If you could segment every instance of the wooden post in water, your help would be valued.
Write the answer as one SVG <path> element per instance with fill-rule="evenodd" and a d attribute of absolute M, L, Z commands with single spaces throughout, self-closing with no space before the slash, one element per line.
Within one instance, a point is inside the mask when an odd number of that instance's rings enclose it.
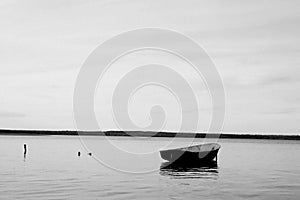
<path fill-rule="evenodd" d="M 25 144 L 23 145 L 24 149 L 24 161 L 26 159 L 27 149 L 27 145 Z"/>
<path fill-rule="evenodd" d="M 24 155 L 28 154 L 27 153 L 27 146 L 28 145 L 24 144 Z"/>

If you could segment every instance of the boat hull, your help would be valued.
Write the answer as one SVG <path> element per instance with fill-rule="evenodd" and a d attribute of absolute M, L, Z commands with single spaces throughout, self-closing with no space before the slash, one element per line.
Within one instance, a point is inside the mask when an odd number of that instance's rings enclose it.
<path fill-rule="evenodd" d="M 215 160 L 217 160 L 217 155 L 219 151 L 220 147 L 220 145 L 216 144 L 209 144 L 205 145 L 199 145 L 191 147 L 185 148 L 174 149 L 168 150 L 160 151 L 160 154 L 163 159 L 173 163 L 176 164 L 176 163 L 187 164 L 201 164 L 210 163 Z"/>

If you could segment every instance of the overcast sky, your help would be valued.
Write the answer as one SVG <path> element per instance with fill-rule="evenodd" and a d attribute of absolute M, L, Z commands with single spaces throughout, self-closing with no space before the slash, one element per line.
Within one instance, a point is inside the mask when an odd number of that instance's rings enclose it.
<path fill-rule="evenodd" d="M 296 0 L 251 0 L 245 1 L 237 0 L 223 1 L 209 0 L 181 1 L 109 0 L 105 1 L 83 0 L 53 0 L 49 1 L 41 0 L 0 0 L 0 128 L 39 129 L 74 129 L 72 101 L 74 85 L 81 65 L 95 47 L 115 35 L 128 30 L 145 27 L 160 27 L 178 31 L 192 38 L 204 47 L 213 60 L 223 80 L 226 93 L 226 116 L 224 126 L 224 132 L 298 133 L 300 129 L 300 25 L 300 1 Z M 111 122 L 104 122 L 104 129 L 116 129 Z M 178 122 L 174 119 L 169 121 L 169 130 L 176 126 Z M 162 62 L 167 62 L 168 57 L 164 57 Z M 101 112 L 102 117 L 110 114 Z M 159 97 L 164 98 L 163 91 Z M 137 117 L 142 113 L 135 112 Z M 134 55 L 137 60 L 139 55 Z"/>

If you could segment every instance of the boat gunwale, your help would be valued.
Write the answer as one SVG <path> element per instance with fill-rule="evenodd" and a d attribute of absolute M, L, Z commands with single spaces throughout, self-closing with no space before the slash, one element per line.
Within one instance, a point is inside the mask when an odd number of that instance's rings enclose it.
<path fill-rule="evenodd" d="M 190 152 L 192 153 L 205 152 L 211 152 L 209 151 L 219 150 L 221 147 L 222 146 L 217 143 L 207 143 L 205 144 L 200 144 L 187 147 L 183 147 L 171 149 L 164 150 L 160 150 L 160 152 L 176 151 Z M 192 151 L 188 149 L 191 148 L 199 146 L 208 146 L 210 145 L 214 145 L 218 147 L 215 149 L 214 149 L 207 151 Z"/>

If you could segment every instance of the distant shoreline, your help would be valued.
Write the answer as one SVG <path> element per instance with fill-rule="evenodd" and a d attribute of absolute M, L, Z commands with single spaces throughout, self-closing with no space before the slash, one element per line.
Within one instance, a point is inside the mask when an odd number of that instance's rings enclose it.
<path fill-rule="evenodd" d="M 247 134 L 233 134 L 223 133 L 219 134 L 207 133 L 186 133 L 164 132 L 157 132 L 159 133 L 148 131 L 150 132 L 134 131 L 130 131 L 126 132 L 120 131 L 80 131 L 64 130 L 60 131 L 60 130 L 56 131 L 52 130 L 20 130 L 0 129 L 0 135 L 23 136 L 42 136 L 53 135 L 60 136 L 58 135 L 67 136 L 85 135 L 88 136 L 122 136 L 151 137 L 170 137 L 193 138 L 191 137 L 200 138 L 210 138 L 233 139 L 259 139 L 282 140 L 300 140 L 300 135 L 269 135 Z"/>

